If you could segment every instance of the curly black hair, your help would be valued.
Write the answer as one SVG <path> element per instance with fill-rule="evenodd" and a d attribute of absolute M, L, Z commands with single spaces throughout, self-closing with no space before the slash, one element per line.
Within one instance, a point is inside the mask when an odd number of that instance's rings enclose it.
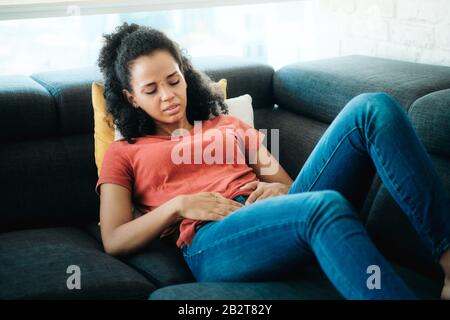
<path fill-rule="evenodd" d="M 106 111 L 112 116 L 113 122 L 130 145 L 136 142 L 133 138 L 155 134 L 155 124 L 152 118 L 140 108 L 134 108 L 123 94 L 121 90 L 126 89 L 131 92 L 130 79 L 130 67 L 133 61 L 142 55 L 149 55 L 156 50 L 165 50 L 170 53 L 178 64 L 187 84 L 187 119 L 193 125 L 195 121 L 209 119 L 220 114 L 227 114 L 228 110 L 222 94 L 213 90 L 211 86 L 212 80 L 204 73 L 195 69 L 189 59 L 185 56 L 177 43 L 170 39 L 162 32 L 150 27 L 125 23 L 115 29 L 114 33 L 103 35 L 105 42 L 102 48 L 98 60 L 98 64 L 103 75 L 105 88 L 104 95 L 106 102 Z"/>

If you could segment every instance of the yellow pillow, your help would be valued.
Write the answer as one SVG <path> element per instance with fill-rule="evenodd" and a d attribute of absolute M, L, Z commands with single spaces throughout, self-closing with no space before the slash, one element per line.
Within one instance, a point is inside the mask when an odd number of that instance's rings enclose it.
<path fill-rule="evenodd" d="M 227 87 L 227 81 L 226 79 L 222 79 L 217 82 L 214 82 L 212 85 L 213 90 L 216 90 L 222 93 L 225 100 L 226 98 L 227 100 L 227 95 L 226 91 Z"/>
<path fill-rule="evenodd" d="M 95 155 L 95 159 L 98 175 L 100 175 L 103 159 L 108 148 L 111 143 L 114 142 L 115 134 L 115 130 L 112 117 L 109 113 L 106 112 L 106 102 L 104 98 L 104 88 L 103 84 L 96 82 L 92 82 L 92 100 L 94 115 L 94 133 Z M 227 79 L 222 79 L 212 85 L 213 90 L 220 90 L 226 100 L 226 95 Z"/>

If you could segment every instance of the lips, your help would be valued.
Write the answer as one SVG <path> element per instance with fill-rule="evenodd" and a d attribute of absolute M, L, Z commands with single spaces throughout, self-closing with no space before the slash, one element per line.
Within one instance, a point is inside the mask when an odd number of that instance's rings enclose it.
<path fill-rule="evenodd" d="M 168 115 L 173 115 L 177 114 L 180 110 L 180 104 L 174 104 L 164 109 L 162 112 Z"/>
<path fill-rule="evenodd" d="M 171 110 L 176 108 L 179 104 L 174 104 L 164 109 L 163 112 Z"/>

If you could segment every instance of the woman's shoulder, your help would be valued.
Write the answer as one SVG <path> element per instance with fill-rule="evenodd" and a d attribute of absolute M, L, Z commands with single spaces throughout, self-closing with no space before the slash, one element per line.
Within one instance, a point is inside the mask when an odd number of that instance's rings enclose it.
<path fill-rule="evenodd" d="M 124 138 L 113 141 L 111 144 L 110 143 L 108 150 L 112 150 L 116 151 L 118 150 L 122 150 L 126 149 L 127 145 L 129 144 L 126 140 L 125 138 Z"/>
<path fill-rule="evenodd" d="M 225 127 L 237 129 L 243 129 L 244 131 L 251 128 L 252 127 L 241 120 L 241 119 L 233 115 L 227 114 L 221 114 L 212 119 L 208 120 L 209 124 L 208 123 L 207 127 L 212 128 Z"/>
<path fill-rule="evenodd" d="M 212 126 L 228 124 L 227 125 L 231 124 L 234 125 L 239 125 L 240 120 L 236 117 L 228 114 L 221 114 L 217 116 L 216 116 L 213 118 L 208 120 L 208 122 L 210 122 Z"/>
<path fill-rule="evenodd" d="M 116 140 L 111 143 L 108 148 L 106 152 L 107 155 L 116 157 L 127 158 L 130 152 L 132 152 L 134 144 L 129 144 L 127 140 L 125 139 L 119 139 L 121 140 Z"/>

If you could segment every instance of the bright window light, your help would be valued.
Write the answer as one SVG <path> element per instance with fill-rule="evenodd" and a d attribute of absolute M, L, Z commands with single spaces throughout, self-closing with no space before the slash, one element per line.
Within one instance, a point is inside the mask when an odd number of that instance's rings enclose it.
<path fill-rule="evenodd" d="M 0 21 L 0 34 L 3 42 L 0 48 L 0 74 L 23 74 L 28 75 L 38 72 L 76 68 L 96 65 L 98 54 L 102 44 L 102 34 L 112 32 L 115 27 L 125 22 L 151 26 L 164 32 L 184 49 L 189 56 L 194 57 L 226 55 L 244 57 L 272 65 L 275 69 L 292 62 L 304 60 L 310 53 L 312 0 L 259 4 L 145 12 L 95 15 L 81 15 L 73 14 L 66 17 L 8 20 Z"/>

